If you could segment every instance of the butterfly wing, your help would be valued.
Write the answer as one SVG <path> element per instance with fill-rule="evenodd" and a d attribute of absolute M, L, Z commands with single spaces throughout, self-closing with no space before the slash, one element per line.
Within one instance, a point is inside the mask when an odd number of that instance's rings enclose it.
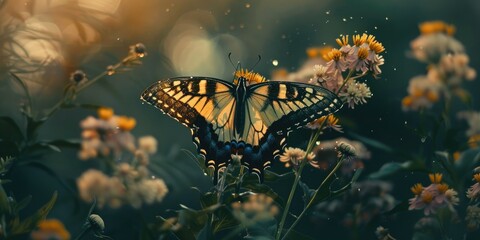
<path fill-rule="evenodd" d="M 244 141 L 258 147 L 250 154 L 244 154 L 243 159 L 244 164 L 250 168 L 250 170 L 258 175 L 262 178 L 264 169 L 270 165 L 272 160 L 279 156 L 280 150 L 284 148 L 286 142 L 285 139 L 290 131 L 299 128 L 316 119 L 322 116 L 328 115 L 337 111 L 341 108 L 342 104 L 341 100 L 335 94 L 328 90 L 318 86 L 302 83 L 294 82 L 270 81 L 249 86 L 247 90 L 247 96 L 245 104 L 245 118 L 242 136 Z"/>
<path fill-rule="evenodd" d="M 215 182 L 218 174 L 218 170 L 227 165 L 231 157 L 230 149 L 224 143 L 234 140 L 235 134 L 234 119 L 236 102 L 234 85 L 228 82 L 219 79 L 202 77 L 178 77 L 159 81 L 146 89 L 141 96 L 142 100 L 156 107 L 168 115 L 191 129 L 193 140 L 197 147 L 198 152 L 205 158 L 207 167 L 213 167 L 215 170 Z"/>

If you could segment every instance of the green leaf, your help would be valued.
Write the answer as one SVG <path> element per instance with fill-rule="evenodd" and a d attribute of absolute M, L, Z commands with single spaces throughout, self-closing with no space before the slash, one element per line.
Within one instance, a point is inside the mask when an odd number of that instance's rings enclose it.
<path fill-rule="evenodd" d="M 387 163 L 382 166 L 378 171 L 370 174 L 369 177 L 371 179 L 381 179 L 389 177 L 392 175 L 402 171 L 427 171 L 425 165 L 422 161 L 418 160 L 412 160 L 414 161 L 409 161 L 401 163 L 395 162 Z"/>
<path fill-rule="evenodd" d="M 81 147 L 81 143 L 82 141 L 78 139 L 57 139 L 59 140 L 55 140 L 46 142 L 48 145 L 52 145 L 61 148 L 71 148 L 78 149 Z"/>
<path fill-rule="evenodd" d="M 272 188 L 267 185 L 258 183 L 244 182 L 243 181 L 242 187 L 243 187 L 250 190 L 251 191 L 257 193 L 262 193 L 270 197 L 278 204 L 283 208 L 285 206 L 285 202 L 283 200 Z"/>
<path fill-rule="evenodd" d="M 19 147 L 15 142 L 9 141 L 0 140 L 0 156 L 18 156 L 20 152 L 20 148 Z"/>
<path fill-rule="evenodd" d="M 39 127 L 49 119 L 47 117 L 43 118 L 37 120 L 27 116 L 27 139 L 30 141 L 34 140 L 37 136 L 37 132 Z"/>
<path fill-rule="evenodd" d="M 156 221 L 152 228 L 156 233 L 156 235 L 160 235 L 161 236 L 166 233 L 171 232 L 178 239 L 194 240 L 196 239 L 195 235 L 193 231 L 187 227 L 181 227 L 178 229 L 173 229 L 177 220 L 177 218 L 171 218 L 165 219 L 159 216 L 157 218 L 157 223 Z M 162 239 L 160 238 L 154 238 L 157 239 Z"/>
<path fill-rule="evenodd" d="M 54 145 L 44 142 L 39 142 L 35 144 L 30 146 L 25 149 L 25 154 L 42 154 L 46 152 L 53 152 L 51 151 L 57 152 L 61 152 L 61 149 Z"/>
<path fill-rule="evenodd" d="M 202 208 L 205 208 L 214 205 L 218 203 L 217 200 L 217 195 L 215 193 L 211 192 L 208 192 L 202 195 L 200 200 Z"/>
<path fill-rule="evenodd" d="M 32 197 L 31 195 L 30 195 L 26 197 L 19 202 L 15 203 L 12 207 L 12 211 L 13 213 L 17 213 L 21 210 L 25 208 L 31 201 Z"/>
<path fill-rule="evenodd" d="M 27 233 L 31 231 L 37 226 L 40 221 L 45 219 L 48 214 L 53 207 L 56 201 L 58 195 L 55 191 L 52 197 L 52 198 L 33 215 L 30 216 L 26 218 L 22 221 L 20 222 L 17 217 L 17 219 L 15 219 L 11 222 L 10 233 L 12 235 L 17 235 Z"/>
<path fill-rule="evenodd" d="M 24 140 L 24 137 L 20 128 L 17 124 L 12 118 L 5 116 L 1 117 L 0 118 L 0 139 L 4 141 L 10 141 L 19 144 Z"/>
<path fill-rule="evenodd" d="M 208 219 L 208 214 L 210 214 L 216 211 L 220 206 L 221 205 L 213 205 L 208 207 L 201 210 L 195 210 L 188 207 L 184 205 L 180 204 L 180 206 L 182 209 L 178 211 L 178 223 L 182 226 L 186 227 L 192 231 L 195 235 L 199 233 L 202 229 L 206 223 Z"/>
<path fill-rule="evenodd" d="M 379 141 L 366 137 L 360 135 L 352 132 L 349 132 L 349 135 L 353 138 L 358 140 L 367 145 L 384 151 L 390 153 L 394 152 L 394 149 L 387 145 Z"/>
<path fill-rule="evenodd" d="M 471 177 L 472 175 L 472 171 L 474 167 L 480 160 L 480 148 L 477 148 L 473 149 L 469 149 L 463 152 L 462 153 L 459 159 L 454 163 L 454 167 L 459 176 L 463 176 L 464 178 Z"/>
<path fill-rule="evenodd" d="M 203 158 L 199 157 L 198 157 L 190 151 L 186 149 L 181 149 L 181 151 L 187 155 L 190 159 L 194 161 L 199 168 L 205 173 L 208 174 L 210 173 L 209 169 L 205 166 Z"/>
<path fill-rule="evenodd" d="M 282 179 L 286 179 L 291 178 L 293 182 L 294 177 L 293 171 L 285 173 L 286 174 L 278 174 L 274 172 L 267 170 L 265 170 L 264 174 L 264 178 L 265 182 L 274 182 Z"/>
<path fill-rule="evenodd" d="M 230 210 L 229 210 L 224 206 L 218 209 L 215 213 L 215 220 L 214 220 L 212 225 L 213 231 L 215 234 L 219 232 L 224 230 L 233 228 L 238 226 L 240 224 L 232 214 Z"/>

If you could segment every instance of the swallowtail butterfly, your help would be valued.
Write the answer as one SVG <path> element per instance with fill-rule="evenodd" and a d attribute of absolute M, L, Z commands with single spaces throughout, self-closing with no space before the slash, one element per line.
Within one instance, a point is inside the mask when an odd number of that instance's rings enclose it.
<path fill-rule="evenodd" d="M 263 181 L 264 170 L 271 165 L 271 162 L 279 157 L 281 150 L 285 147 L 287 134 L 293 130 L 301 127 L 318 118 L 335 112 L 341 108 L 342 102 L 336 95 L 328 90 L 318 86 L 297 82 L 269 81 L 255 73 L 242 70 L 237 72 L 233 83 L 219 79 L 204 77 L 177 77 L 158 81 L 146 89 L 141 95 L 142 100 L 154 106 L 190 129 L 198 151 L 205 159 L 206 166 L 214 168 L 214 180 L 216 184 L 219 170 L 226 167 L 234 156 L 239 158 L 242 164 Z"/>

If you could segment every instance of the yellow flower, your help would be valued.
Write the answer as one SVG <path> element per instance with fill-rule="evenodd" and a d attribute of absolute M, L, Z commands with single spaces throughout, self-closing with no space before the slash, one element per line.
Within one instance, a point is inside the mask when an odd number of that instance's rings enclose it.
<path fill-rule="evenodd" d="M 411 187 L 411 191 L 416 195 L 420 195 L 422 193 L 423 189 L 423 188 L 422 184 L 419 183 L 415 184 L 415 185 Z"/>
<path fill-rule="evenodd" d="M 474 175 L 473 178 L 475 180 L 479 183 L 480 183 L 480 173 L 478 173 Z"/>
<path fill-rule="evenodd" d="M 313 129 L 319 129 L 323 124 L 323 129 L 328 128 L 330 128 L 336 131 L 342 132 L 342 129 L 340 125 L 338 124 L 339 120 L 339 119 L 332 114 L 325 116 L 323 116 L 307 124 L 307 127 Z"/>
<path fill-rule="evenodd" d="M 449 188 L 447 184 L 439 184 L 438 183 L 437 188 L 440 193 L 445 193 Z"/>
<path fill-rule="evenodd" d="M 413 100 L 411 96 L 407 96 L 403 98 L 402 101 L 402 106 L 407 107 L 408 107 L 412 106 L 413 102 Z"/>
<path fill-rule="evenodd" d="M 480 134 L 476 134 L 471 136 L 470 137 L 468 140 L 468 144 L 470 148 L 477 148 L 479 146 L 480 140 Z"/>
<path fill-rule="evenodd" d="M 56 239 L 62 240 L 66 240 L 70 239 L 70 234 L 66 229 L 63 223 L 56 219 L 47 219 L 40 222 L 39 221 L 38 227 L 37 225 L 38 230 L 32 232 L 31 235 L 31 239 L 35 240 Z"/>
<path fill-rule="evenodd" d="M 383 44 L 375 40 L 369 43 L 369 48 L 377 54 L 378 54 L 384 51 L 385 49 L 383 45 L 381 45 Z"/>
<path fill-rule="evenodd" d="M 424 22 L 420 24 L 419 25 L 420 34 L 425 35 L 437 33 L 444 33 L 449 35 L 453 35 L 454 34 L 456 30 L 454 25 L 448 24 L 442 21 L 427 21 L 429 22 Z"/>
<path fill-rule="evenodd" d="M 367 48 L 365 47 L 361 47 L 358 49 L 358 53 L 357 54 L 359 59 L 362 60 L 366 59 L 368 57 L 369 53 Z"/>
<path fill-rule="evenodd" d="M 358 47 L 365 43 L 371 44 L 370 43 L 375 41 L 375 36 L 366 34 L 365 33 L 361 35 L 357 34 L 352 36 L 353 42 L 354 45 Z"/>
<path fill-rule="evenodd" d="M 424 203 L 428 203 L 432 202 L 433 198 L 433 194 L 427 191 L 426 191 L 422 194 L 421 198 Z"/>
<path fill-rule="evenodd" d="M 306 49 L 307 56 L 310 58 L 314 58 L 321 57 L 325 60 L 328 60 L 324 57 L 332 50 L 332 47 L 330 46 L 325 46 L 323 47 L 311 47 Z"/>
<path fill-rule="evenodd" d="M 333 48 L 332 50 L 331 48 L 331 52 L 330 50 L 325 56 L 324 54 L 324 59 L 326 59 L 326 61 L 330 61 L 332 60 L 336 61 L 340 60 L 340 59 L 342 56 L 342 52 L 339 50 L 335 48 Z"/>
<path fill-rule="evenodd" d="M 247 80 L 247 82 L 249 85 L 263 82 L 268 81 L 263 76 L 257 73 L 250 71 L 246 69 L 241 69 L 236 71 L 235 70 L 234 76 L 235 74 L 234 84 L 238 84 L 238 78 L 243 77 Z"/>
<path fill-rule="evenodd" d="M 112 108 L 111 108 L 102 107 L 97 110 L 97 113 L 100 119 L 107 120 L 111 118 L 114 114 L 114 112 Z"/>
<path fill-rule="evenodd" d="M 136 125 L 136 120 L 133 118 L 124 116 L 120 116 L 118 119 L 118 126 L 121 130 L 128 131 L 132 130 Z"/>
<path fill-rule="evenodd" d="M 306 158 L 307 161 L 311 161 L 314 160 L 315 156 L 313 153 L 309 153 L 306 157 L 306 152 L 303 150 L 299 148 L 295 148 L 287 147 L 284 152 L 280 157 L 280 161 L 284 163 L 286 167 L 290 167 L 293 163 L 294 167 L 298 167 L 302 161 Z"/>
<path fill-rule="evenodd" d="M 434 174 L 429 174 L 429 178 L 432 183 L 438 184 L 442 182 L 442 177 L 444 176 L 440 173 L 432 173 Z"/>
<path fill-rule="evenodd" d="M 348 35 L 343 35 L 341 39 L 339 38 L 336 39 L 337 45 L 338 43 L 341 47 L 343 46 L 347 46 L 348 44 Z"/>

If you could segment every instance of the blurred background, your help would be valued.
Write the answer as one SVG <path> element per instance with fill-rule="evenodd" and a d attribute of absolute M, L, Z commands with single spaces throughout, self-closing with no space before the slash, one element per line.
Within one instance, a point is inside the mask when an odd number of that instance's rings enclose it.
<path fill-rule="evenodd" d="M 106 226 L 106 234 L 116 239 L 135 239 L 142 225 L 138 219 L 152 220 L 156 215 L 169 216 L 169 209 L 177 209 L 179 203 L 198 208 L 198 200 L 190 197 L 197 193 L 189 188 L 194 186 L 206 191 L 212 183 L 180 149 L 195 150 L 188 129 L 167 116 L 140 102 L 139 95 L 148 86 L 157 80 L 177 76 L 206 76 L 231 80 L 234 69 L 228 59 L 229 52 L 234 63 L 240 61 L 243 67 L 249 68 L 256 63 L 259 54 L 262 58 L 254 70 L 270 79 L 273 71 L 280 69 L 295 73 L 308 58 L 306 51 L 309 47 L 336 46 L 335 39 L 342 34 L 347 35 L 366 33 L 374 35 L 385 47 L 383 72 L 380 80 L 368 79 L 373 96 L 369 102 L 352 110 L 344 108 L 339 116 L 349 120 L 344 123 L 346 136 L 352 132 L 377 140 L 393 147 L 408 151 L 422 143 L 421 138 L 411 128 L 418 119 L 415 113 L 401 112 L 401 100 L 406 94 L 409 78 L 425 72 L 426 65 L 416 62 L 409 54 L 410 42 L 419 35 L 418 24 L 423 21 L 441 20 L 456 26 L 455 37 L 464 44 L 473 68 L 479 70 L 480 60 L 475 54 L 480 52 L 478 41 L 480 34 L 480 0 L 441 1 L 435 0 L 396 0 L 386 1 L 322 0 L 240 0 L 204 1 L 182 0 L 163 1 L 153 0 L 0 0 L 0 114 L 12 117 L 21 125 L 26 123 L 18 109 L 24 99 L 24 93 L 18 83 L 12 80 L 8 72 L 14 72 L 25 81 L 33 100 L 33 113 L 39 116 L 59 100 L 72 72 L 82 70 L 91 78 L 126 56 L 130 45 L 140 42 L 146 46 L 148 55 L 142 59 L 143 64 L 129 71 L 110 76 L 78 95 L 76 102 L 110 106 L 119 114 L 133 116 L 137 119 L 137 127 L 132 131 L 136 135 L 154 135 L 158 140 L 158 153 L 153 160 L 159 167 L 152 171 L 166 182 L 170 191 L 163 203 L 138 210 L 126 206 L 118 210 L 102 209 Z M 55 190 L 59 191 L 59 198 L 49 217 L 59 218 L 74 236 L 79 233 L 90 204 L 80 202 L 75 195 L 75 180 L 87 169 L 96 166 L 94 162 L 79 161 L 75 150 L 66 149 L 59 153 L 51 154 L 41 159 L 50 169 L 34 165 L 16 168 L 11 174 L 12 184 L 9 190 L 19 199 L 32 194 L 32 201 L 25 212 L 33 211 L 47 201 Z M 96 113 L 90 110 L 64 109 L 55 114 L 39 132 L 42 139 L 80 139 L 80 120 Z M 307 219 L 298 229 L 318 238 L 327 239 L 339 239 L 337 233 L 326 228 L 320 228 Z M 398 176 L 392 192 L 397 199 L 409 196 L 409 188 L 416 180 L 413 174 Z M 366 172 L 376 171 L 383 163 L 397 160 L 393 157 L 371 149 L 372 157 L 366 165 Z M 399 239 L 408 239 L 412 232 L 400 230 L 404 228 L 402 221 L 410 217 L 401 215 L 396 220 L 382 223 L 391 229 Z M 472 91 L 474 108 L 478 108 L 479 81 L 466 82 L 465 88 Z M 289 189 L 279 189 L 279 193 L 286 198 Z M 279 163 L 274 169 L 285 171 Z"/>

